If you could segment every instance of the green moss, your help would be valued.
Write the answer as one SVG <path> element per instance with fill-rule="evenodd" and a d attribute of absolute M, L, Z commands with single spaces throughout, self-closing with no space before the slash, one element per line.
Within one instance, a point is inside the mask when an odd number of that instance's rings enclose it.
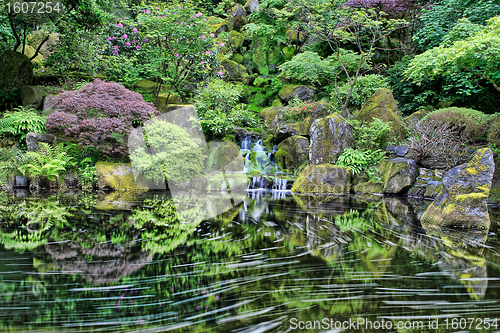
<path fill-rule="evenodd" d="M 366 194 L 370 194 L 374 193 L 381 194 L 384 192 L 384 183 L 376 180 L 369 180 L 369 181 L 355 185 L 354 188 L 354 192 L 357 193 Z"/>
<path fill-rule="evenodd" d="M 286 37 L 289 41 L 294 42 L 304 42 L 306 38 L 306 37 L 303 33 L 299 32 L 298 32 L 292 27 L 290 27 L 286 32 Z"/>
<path fill-rule="evenodd" d="M 489 144 L 493 145 L 497 148 L 500 149 L 500 115 L 498 114 L 494 116 L 493 116 L 490 122 L 489 128 L 488 131 L 488 140 Z"/>
<path fill-rule="evenodd" d="M 262 140 L 264 145 L 268 151 L 272 151 L 273 150 L 274 142 L 274 136 L 271 134 L 264 134 Z"/>
<path fill-rule="evenodd" d="M 331 164 L 324 164 L 320 165 L 312 165 L 308 167 L 299 175 L 292 188 L 292 192 L 301 193 L 328 193 L 341 194 L 348 193 L 350 190 L 352 174 L 350 168 L 346 168 L 335 166 Z M 324 182 L 328 179 L 328 183 Z"/>
<path fill-rule="evenodd" d="M 254 86 L 261 87 L 267 84 L 270 80 L 271 79 L 261 76 L 259 76 L 254 80 L 253 84 Z"/>
<path fill-rule="evenodd" d="M 282 107 L 283 105 L 280 99 L 274 99 L 272 102 L 272 107 Z"/>
<path fill-rule="evenodd" d="M 171 105 L 178 105 L 182 104 L 182 100 L 178 95 L 169 93 L 160 93 L 158 96 L 157 102 L 155 106 L 158 110 L 162 110 L 163 108 L 166 104 Z"/>
<path fill-rule="evenodd" d="M 237 53 L 233 55 L 232 60 L 239 64 L 242 64 L 244 59 L 242 55 L 238 53 Z"/>
<path fill-rule="evenodd" d="M 244 40 L 244 36 L 241 33 L 234 30 L 230 32 L 228 36 L 228 43 L 234 47 L 236 49 L 240 48 L 243 44 Z"/>
<path fill-rule="evenodd" d="M 229 59 L 223 58 L 220 63 L 221 65 L 224 69 L 224 75 L 230 80 L 243 82 L 244 84 L 248 84 L 249 82 L 250 77 L 247 72 L 244 66 L 236 62 Z"/>
<path fill-rule="evenodd" d="M 278 94 L 281 99 L 284 100 L 290 99 L 290 97 L 294 91 L 297 86 L 296 85 L 286 84 L 287 85 L 283 85 Z"/>
<path fill-rule="evenodd" d="M 267 60 L 267 49 L 268 47 L 267 42 L 267 38 L 261 37 L 262 38 L 257 38 L 253 40 L 252 47 L 253 52 L 252 56 L 252 60 L 254 71 L 256 71 L 263 75 L 269 76 L 269 70 Z"/>
<path fill-rule="evenodd" d="M 220 170 L 224 167 L 226 171 L 242 171 L 244 166 L 244 162 L 243 158 L 240 154 L 239 147 L 233 142 L 213 142 L 209 143 L 209 147 L 210 153 L 208 163 L 208 170 Z"/>
<path fill-rule="evenodd" d="M 268 64 L 273 65 L 277 65 L 283 62 L 283 56 L 281 50 L 282 49 L 278 46 L 274 46 L 273 48 L 270 48 L 269 47 L 267 57 L 268 55 Z"/>
<path fill-rule="evenodd" d="M 138 190 L 139 188 L 136 183 L 132 171 L 132 167 L 130 163 L 120 163 L 102 162 L 98 162 L 95 166 L 96 171 L 99 180 L 100 188 L 110 187 L 111 189 L 118 190 Z"/>
<path fill-rule="evenodd" d="M 260 115 L 261 117 L 264 121 L 267 126 L 270 126 L 273 121 L 275 118 L 282 110 L 281 108 L 269 107 L 271 108 L 268 108 L 261 110 Z"/>
<path fill-rule="evenodd" d="M 292 59 L 295 53 L 295 47 L 291 46 L 287 46 L 283 48 L 282 51 L 284 58 L 284 60 L 288 61 Z"/>

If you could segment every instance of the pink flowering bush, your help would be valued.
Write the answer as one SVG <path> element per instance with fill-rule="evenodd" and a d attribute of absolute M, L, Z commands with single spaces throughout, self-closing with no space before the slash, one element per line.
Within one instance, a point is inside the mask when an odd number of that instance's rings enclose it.
<path fill-rule="evenodd" d="M 96 79 L 93 83 L 87 84 L 80 90 L 75 90 L 62 93 L 54 98 L 54 107 L 59 110 L 49 115 L 46 125 L 48 132 L 74 139 L 77 143 L 83 147 L 91 145 L 96 147 L 98 151 L 108 156 L 117 157 L 127 155 L 128 149 L 125 142 L 129 131 L 133 128 L 141 125 L 148 120 L 160 114 L 152 104 L 144 101 L 141 94 L 133 92 L 114 82 L 106 82 Z"/>

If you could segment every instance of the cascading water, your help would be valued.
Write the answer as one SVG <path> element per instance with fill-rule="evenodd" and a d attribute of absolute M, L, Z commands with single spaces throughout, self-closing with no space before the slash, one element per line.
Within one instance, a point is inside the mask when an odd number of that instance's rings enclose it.
<path fill-rule="evenodd" d="M 241 153 L 245 158 L 245 172 L 259 173 L 262 176 L 252 176 L 246 191 L 252 191 L 252 196 L 255 195 L 254 191 L 261 192 L 269 191 L 272 192 L 280 192 L 280 197 L 290 193 L 290 189 L 292 184 L 294 183 L 279 177 L 282 172 L 280 172 L 277 165 L 273 161 L 273 157 L 279 147 L 274 144 L 272 151 L 268 151 L 264 145 L 261 137 L 257 137 L 253 135 L 245 135 L 241 143 Z"/>

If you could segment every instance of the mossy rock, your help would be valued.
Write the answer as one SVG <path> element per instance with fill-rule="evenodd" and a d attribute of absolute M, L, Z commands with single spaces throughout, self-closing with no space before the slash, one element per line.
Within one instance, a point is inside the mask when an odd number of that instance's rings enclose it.
<path fill-rule="evenodd" d="M 496 148 L 500 149 L 500 115 L 495 115 L 490 121 L 488 132 L 488 141 L 490 144 L 495 145 Z"/>
<path fill-rule="evenodd" d="M 267 44 L 267 38 L 263 37 L 253 39 L 252 46 L 252 59 L 253 71 L 260 73 L 262 75 L 269 76 L 269 71 L 267 59 L 267 48 L 269 47 Z"/>
<path fill-rule="evenodd" d="M 283 62 L 284 59 L 282 54 L 281 49 L 279 46 L 275 46 L 273 47 L 268 49 L 267 57 L 268 61 L 267 61 L 269 65 L 277 65 Z"/>
<path fill-rule="evenodd" d="M 309 155 L 311 164 L 315 164 L 334 163 L 346 148 L 354 147 L 354 140 L 352 132 L 352 127 L 339 113 L 333 113 L 327 117 L 315 120 L 309 129 L 310 137 L 310 148 Z"/>
<path fill-rule="evenodd" d="M 24 53 L 27 57 L 31 59 L 31 58 L 36 52 L 35 48 L 29 45 L 26 45 L 25 48 Z M 36 64 L 42 65 L 45 59 L 44 57 L 40 52 L 35 58 L 30 61 L 34 64 Z M 22 46 L 19 46 L 21 47 L 17 50 L 20 52 L 22 51 Z"/>
<path fill-rule="evenodd" d="M 25 86 L 21 88 L 21 93 L 22 105 L 26 107 L 30 107 L 40 110 L 42 107 L 44 98 L 48 93 L 48 89 L 43 86 Z"/>
<path fill-rule="evenodd" d="M 210 154 L 209 155 L 207 169 L 211 171 L 219 171 L 223 169 L 226 171 L 243 171 L 244 167 L 244 158 L 240 153 L 240 149 L 235 143 L 231 142 L 210 142 L 208 146 Z"/>
<path fill-rule="evenodd" d="M 232 60 L 239 64 L 242 64 L 244 60 L 243 56 L 241 54 L 237 53 L 233 55 Z"/>
<path fill-rule="evenodd" d="M 146 92 L 150 93 L 154 92 L 157 84 L 156 82 L 148 80 L 140 80 L 135 83 L 135 87 Z M 166 93 L 168 91 L 168 87 L 165 85 L 161 85 L 160 90 L 160 92 Z"/>
<path fill-rule="evenodd" d="M 251 13 L 256 12 L 258 11 L 259 5 L 259 0 L 247 0 L 244 6 L 244 7 L 247 11 Z"/>
<path fill-rule="evenodd" d="M 271 79 L 261 76 L 259 76 L 254 80 L 253 85 L 257 87 L 261 87 L 268 84 L 270 80 Z"/>
<path fill-rule="evenodd" d="M 380 181 L 374 180 L 369 180 L 369 181 L 355 185 L 354 186 L 354 192 L 358 194 L 383 194 L 384 190 L 384 183 Z"/>
<path fill-rule="evenodd" d="M 229 31 L 235 30 L 239 30 L 248 22 L 246 10 L 242 7 L 240 5 L 236 5 L 228 11 L 227 16 L 227 24 Z"/>
<path fill-rule="evenodd" d="M 309 151 L 309 140 L 303 136 L 296 135 L 283 140 L 278 146 L 278 150 L 275 155 L 276 162 L 278 166 L 282 169 L 287 169 L 292 170 L 297 168 L 304 163 L 308 161 Z"/>
<path fill-rule="evenodd" d="M 142 191 L 114 191 L 114 192 L 107 194 L 102 198 L 101 198 L 96 202 L 95 209 L 108 211 L 111 210 L 130 210 L 136 203 L 138 199 L 137 196 Z"/>
<path fill-rule="evenodd" d="M 415 112 L 408 116 L 403 119 L 403 122 L 408 126 L 414 125 L 421 121 L 430 111 L 431 110 L 426 109 L 422 109 L 420 110 Z"/>
<path fill-rule="evenodd" d="M 490 194 L 494 170 L 493 152 L 489 148 L 484 148 L 477 151 L 473 158 L 469 162 L 453 168 L 446 173 L 443 178 L 443 187 L 441 192 L 427 209 L 424 213 L 421 219 L 422 226 L 426 228 L 436 228 L 454 226 L 465 228 L 469 228 L 488 229 L 490 225 L 490 220 L 488 212 L 487 201 Z"/>
<path fill-rule="evenodd" d="M 98 162 L 95 166 L 96 171 L 98 179 L 98 185 L 99 189 L 127 190 L 140 190 L 135 181 L 134 176 L 132 171 L 132 167 L 130 163 L 118 163 L 102 162 Z"/>
<path fill-rule="evenodd" d="M 342 194 L 350 193 L 351 185 L 352 172 L 350 168 L 341 167 L 330 164 L 322 164 L 320 165 L 311 165 L 301 172 L 294 184 L 292 188 L 292 192 L 299 193 L 319 193 Z"/>
<path fill-rule="evenodd" d="M 307 37 L 306 35 L 302 33 L 297 31 L 292 27 L 291 27 L 287 29 L 286 34 L 286 38 L 291 42 L 292 42 L 296 43 L 301 42 L 301 43 L 305 41 Z"/>
<path fill-rule="evenodd" d="M 416 163 L 412 159 L 397 158 L 392 159 L 386 159 L 382 161 L 378 169 L 382 178 L 384 186 L 384 193 L 389 194 L 401 194 L 409 190 L 414 183 L 419 173 Z"/>
<path fill-rule="evenodd" d="M 361 121 L 370 122 L 375 118 L 378 118 L 383 121 L 391 123 L 392 131 L 392 135 L 402 142 L 405 138 L 406 134 L 406 130 L 400 115 L 400 112 L 392 93 L 389 89 L 384 88 L 379 90 L 366 101 L 356 118 Z"/>
<path fill-rule="evenodd" d="M 278 94 L 278 95 L 283 101 L 288 102 L 293 99 L 297 98 L 304 101 L 310 101 L 314 99 L 315 88 L 311 86 L 297 85 L 286 84 L 288 85 L 283 85 Z"/>
<path fill-rule="evenodd" d="M 261 110 L 260 115 L 260 117 L 264 120 L 265 124 L 269 127 L 271 131 L 275 131 L 278 128 L 280 119 L 282 118 L 284 113 L 284 109 L 280 107 L 272 107 Z"/>
<path fill-rule="evenodd" d="M 17 88 L 28 85 L 32 85 L 33 79 L 33 69 L 32 64 L 27 56 L 17 52 L 9 51 L 5 51 L 0 54 L 0 59 L 3 59 L 0 63 L 0 71 L 3 75 L 0 75 L 0 90 L 10 92 Z"/>
<path fill-rule="evenodd" d="M 229 31 L 228 30 L 227 20 L 221 20 L 218 18 L 210 17 L 211 21 L 216 22 L 214 23 L 209 24 L 209 28 L 210 32 L 215 34 L 217 37 L 220 33 L 225 32 Z"/>
<path fill-rule="evenodd" d="M 297 122 L 295 123 L 286 123 L 279 126 L 279 127 L 274 134 L 278 143 L 284 140 L 293 136 L 309 136 L 309 132 L 311 124 L 307 122 Z"/>
<path fill-rule="evenodd" d="M 274 99 L 272 102 L 271 106 L 274 107 L 282 107 L 283 105 L 280 99 Z"/>
<path fill-rule="evenodd" d="M 244 37 L 241 33 L 234 30 L 233 30 L 229 33 L 228 38 L 228 43 L 236 49 L 238 49 L 243 45 L 244 41 Z"/>
<path fill-rule="evenodd" d="M 245 52 L 243 55 L 243 64 L 248 64 L 251 60 L 252 62 L 252 53 L 250 52 Z"/>
<path fill-rule="evenodd" d="M 224 75 L 229 81 L 243 82 L 244 84 L 248 84 L 250 80 L 250 77 L 247 72 L 244 66 L 234 61 L 224 58 L 220 63 L 223 68 Z"/>
<path fill-rule="evenodd" d="M 169 93 L 160 93 L 158 96 L 157 102 L 155 106 L 158 110 L 162 110 L 167 104 L 170 105 L 180 105 L 182 104 L 182 100 L 178 95 Z"/>
<path fill-rule="evenodd" d="M 296 50 L 294 46 L 286 46 L 284 47 L 283 47 L 282 51 L 284 58 L 284 60 L 289 61 L 292 59 L 295 53 L 295 49 Z"/>

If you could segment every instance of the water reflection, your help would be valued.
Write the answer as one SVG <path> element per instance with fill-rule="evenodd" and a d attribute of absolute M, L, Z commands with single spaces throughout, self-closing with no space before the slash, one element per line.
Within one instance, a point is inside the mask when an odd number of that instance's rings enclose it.
<path fill-rule="evenodd" d="M 441 318 L 439 331 L 448 331 L 443 318 L 494 318 L 498 312 L 499 244 L 496 233 L 422 229 L 418 219 L 421 206 L 396 198 L 315 197 L 265 194 L 249 195 L 239 205 L 208 221 L 196 220 L 200 205 L 186 197 L 181 216 L 167 193 L 141 194 L 113 209 L 103 209 L 101 203 L 106 196 L 83 193 L 50 197 L 19 197 L 0 194 L 0 286 L 5 314 L 0 316 L 1 330 L 36 330 L 51 328 L 58 330 L 109 331 L 187 331 L 198 330 L 218 332 L 244 331 L 283 332 L 291 327 L 291 320 L 320 321 L 324 318 L 343 320 L 365 318 L 374 321 L 382 318 L 394 322 L 416 318 Z M 425 328 L 413 331 L 437 331 Z"/>

